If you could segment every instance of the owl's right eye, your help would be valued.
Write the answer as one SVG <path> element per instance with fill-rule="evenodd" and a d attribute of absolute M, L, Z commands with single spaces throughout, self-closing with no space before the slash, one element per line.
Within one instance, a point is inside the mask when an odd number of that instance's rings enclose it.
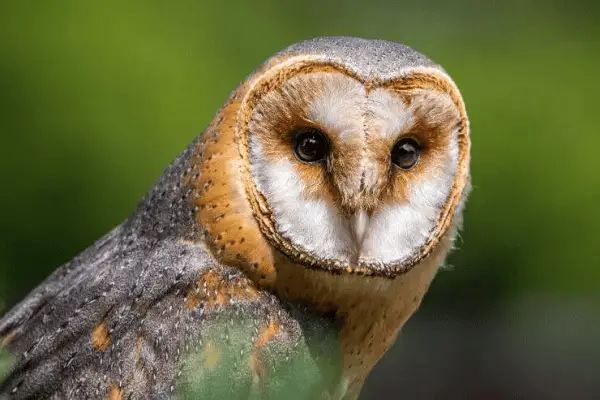
<path fill-rule="evenodd" d="M 325 134 L 318 129 L 310 128 L 306 128 L 297 132 L 294 137 L 294 152 L 297 158 L 304 162 L 311 163 L 325 160 L 330 150 L 330 144 Z"/>
<path fill-rule="evenodd" d="M 404 170 L 408 170 L 414 167 L 418 163 L 419 159 L 421 148 L 419 144 L 415 139 L 409 137 L 400 139 L 394 146 L 392 150 L 391 157 L 393 163 L 397 166 Z"/>

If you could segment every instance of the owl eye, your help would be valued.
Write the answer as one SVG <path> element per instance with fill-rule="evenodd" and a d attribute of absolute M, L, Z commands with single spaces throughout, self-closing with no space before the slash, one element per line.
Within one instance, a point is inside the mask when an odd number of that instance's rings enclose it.
<path fill-rule="evenodd" d="M 294 151 L 296 156 L 302 161 L 311 163 L 324 160 L 328 155 L 330 148 L 329 142 L 324 133 L 317 129 L 312 128 L 308 128 L 302 130 L 295 134 L 294 139 Z"/>
<path fill-rule="evenodd" d="M 415 139 L 411 138 L 402 138 L 395 144 L 392 150 L 391 157 L 393 163 L 397 166 L 405 170 L 409 170 L 416 165 L 419 159 L 420 151 L 421 149 L 419 143 Z"/>

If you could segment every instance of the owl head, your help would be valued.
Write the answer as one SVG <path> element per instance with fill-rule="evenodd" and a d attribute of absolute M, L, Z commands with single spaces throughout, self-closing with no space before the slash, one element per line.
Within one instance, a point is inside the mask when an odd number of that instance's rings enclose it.
<path fill-rule="evenodd" d="M 246 206 L 245 218 L 250 218 L 269 248 L 304 266 L 344 274 L 362 274 L 392 277 L 409 270 L 432 252 L 443 238 L 452 235 L 459 221 L 469 184 L 469 126 L 462 97 L 453 81 L 441 67 L 407 46 L 385 41 L 335 37 L 314 39 L 291 46 L 271 58 L 243 83 L 224 107 L 212 127 L 220 154 L 229 176 L 228 187 L 221 195 L 239 200 L 225 212 L 204 206 L 204 223 L 217 243 L 217 249 L 233 258 L 254 258 L 261 245 L 254 243 L 251 249 L 240 253 L 239 243 L 227 239 L 227 232 L 235 229 L 235 222 L 214 221 L 215 216 L 239 216 Z M 230 141 L 222 141 L 225 127 L 229 133 Z M 214 155 L 209 149 L 210 133 L 204 151 Z M 213 192 L 212 201 L 220 195 Z"/>

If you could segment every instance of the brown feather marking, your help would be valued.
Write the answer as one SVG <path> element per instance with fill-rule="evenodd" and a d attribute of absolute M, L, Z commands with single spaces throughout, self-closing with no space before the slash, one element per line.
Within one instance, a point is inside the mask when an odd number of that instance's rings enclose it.
<path fill-rule="evenodd" d="M 105 320 L 102 320 L 93 330 L 91 336 L 91 344 L 94 349 L 98 351 L 104 351 L 110 346 L 111 342 L 111 337 L 107 329 Z"/>
<path fill-rule="evenodd" d="M 198 307 L 200 303 L 200 299 L 198 295 L 197 295 L 191 291 L 190 292 L 186 297 L 186 304 L 189 311 L 195 310 Z"/>
<path fill-rule="evenodd" d="M 140 336 L 139 336 L 136 341 L 135 348 L 135 362 L 136 364 L 140 361 L 142 348 L 143 342 L 143 338 Z"/>
<path fill-rule="evenodd" d="M 110 385 L 108 393 L 107 400 L 121 400 L 123 399 L 123 395 L 122 391 L 116 383 L 114 383 Z"/>
<path fill-rule="evenodd" d="M 259 293 L 250 280 L 244 279 L 234 280 L 226 279 L 220 274 L 213 270 L 210 270 L 203 274 L 195 286 L 188 293 L 186 303 L 187 307 L 190 311 L 196 309 L 201 303 L 205 310 L 209 311 L 234 301 L 249 300 L 257 298 Z"/>
<path fill-rule="evenodd" d="M 272 320 L 267 327 L 262 329 L 258 338 L 256 342 L 255 347 L 258 349 L 262 348 L 272 341 L 280 329 L 280 324 L 276 321 Z"/>
<path fill-rule="evenodd" d="M 259 336 L 256 341 L 254 348 L 250 356 L 250 365 L 254 380 L 254 384 L 255 388 L 262 385 L 265 381 L 267 376 L 267 369 L 263 362 L 262 362 L 260 354 L 261 350 L 271 342 L 281 329 L 280 323 L 272 319 L 269 324 L 261 329 Z"/>

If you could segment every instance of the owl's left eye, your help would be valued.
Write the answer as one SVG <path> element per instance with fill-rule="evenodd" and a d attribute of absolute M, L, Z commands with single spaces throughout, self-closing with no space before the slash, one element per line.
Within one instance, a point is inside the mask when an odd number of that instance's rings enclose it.
<path fill-rule="evenodd" d="M 302 130 L 295 134 L 294 139 L 294 151 L 296 155 L 301 161 L 308 162 L 317 162 L 325 160 L 329 152 L 330 148 L 329 142 L 324 133 L 317 129 L 312 128 L 308 128 Z"/>

